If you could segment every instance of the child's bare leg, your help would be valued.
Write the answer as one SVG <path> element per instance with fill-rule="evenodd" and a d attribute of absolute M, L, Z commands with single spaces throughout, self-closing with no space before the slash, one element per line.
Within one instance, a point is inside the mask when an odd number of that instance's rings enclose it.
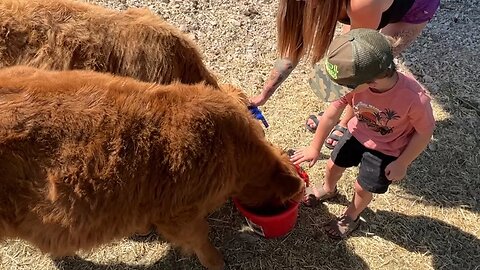
<path fill-rule="evenodd" d="M 323 189 L 327 192 L 333 192 L 335 191 L 337 182 L 338 182 L 346 168 L 340 167 L 334 164 L 334 163 L 331 158 L 327 162 L 326 168 L 325 181 L 323 185 Z"/>
<path fill-rule="evenodd" d="M 354 195 L 353 200 L 343 215 L 331 221 L 324 226 L 327 235 L 333 238 L 338 239 L 347 237 L 351 233 L 359 227 L 360 223 L 358 219 L 360 214 L 368 205 L 371 202 L 373 195 L 372 193 L 365 190 L 358 184 L 358 181 L 356 181 L 355 186 L 355 191 Z"/>
<path fill-rule="evenodd" d="M 371 201 L 373 197 L 372 193 L 364 189 L 359 185 L 358 180 L 355 183 L 355 191 L 352 203 L 349 206 L 345 212 L 345 214 L 353 220 L 356 220 L 360 214 L 368 205 Z"/>
<path fill-rule="evenodd" d="M 330 158 L 327 162 L 326 171 L 325 181 L 323 184 L 322 188 L 318 188 L 314 186 L 307 189 L 307 193 L 304 201 L 304 205 L 311 207 L 316 206 L 320 202 L 334 197 L 338 194 L 336 189 L 336 185 L 338 181 L 341 177 L 345 169 L 334 164 Z"/>

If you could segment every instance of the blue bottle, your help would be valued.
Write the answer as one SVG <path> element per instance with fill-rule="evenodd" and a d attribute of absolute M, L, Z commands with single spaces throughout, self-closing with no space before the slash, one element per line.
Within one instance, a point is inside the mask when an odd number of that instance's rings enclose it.
<path fill-rule="evenodd" d="M 267 127 L 268 129 L 269 125 L 262 113 L 260 109 L 256 106 L 248 106 L 248 108 L 254 117 L 262 122 L 266 129 Z"/>

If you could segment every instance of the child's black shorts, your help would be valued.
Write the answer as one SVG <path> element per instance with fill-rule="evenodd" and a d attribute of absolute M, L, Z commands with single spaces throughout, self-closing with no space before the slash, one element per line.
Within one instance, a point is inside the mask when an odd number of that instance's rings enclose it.
<path fill-rule="evenodd" d="M 374 150 L 366 148 L 347 130 L 338 142 L 331 154 L 331 158 L 335 165 L 346 168 L 360 165 L 359 169 L 358 182 L 362 188 L 373 193 L 385 193 L 391 183 L 385 176 L 385 169 L 388 164 L 397 159 L 397 157 L 390 156 Z"/>

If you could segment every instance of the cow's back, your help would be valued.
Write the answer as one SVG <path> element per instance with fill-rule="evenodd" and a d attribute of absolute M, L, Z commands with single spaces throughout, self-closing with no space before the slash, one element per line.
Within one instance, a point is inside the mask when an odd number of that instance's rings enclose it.
<path fill-rule="evenodd" d="M 60 70 L 85 69 L 106 72 L 135 78 L 139 80 L 166 84 L 176 81 L 191 84 L 203 81 L 210 85 L 217 86 L 216 80 L 203 63 L 198 48 L 188 36 L 145 9 L 129 9 L 125 11 L 112 10 L 91 4 L 67 0 L 6 0 L 0 2 L 0 66 L 23 65 Z"/>

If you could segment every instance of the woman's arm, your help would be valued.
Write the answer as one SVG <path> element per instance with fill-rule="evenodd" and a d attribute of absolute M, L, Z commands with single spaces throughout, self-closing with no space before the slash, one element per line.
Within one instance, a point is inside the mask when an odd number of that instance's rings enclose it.
<path fill-rule="evenodd" d="M 290 74 L 293 70 L 297 64 L 287 59 L 280 59 L 276 61 L 274 66 L 270 73 L 269 77 L 265 83 L 261 93 L 256 96 L 251 98 L 250 101 L 251 105 L 258 106 L 264 105 L 266 102 L 273 94 L 276 90 Z"/>

